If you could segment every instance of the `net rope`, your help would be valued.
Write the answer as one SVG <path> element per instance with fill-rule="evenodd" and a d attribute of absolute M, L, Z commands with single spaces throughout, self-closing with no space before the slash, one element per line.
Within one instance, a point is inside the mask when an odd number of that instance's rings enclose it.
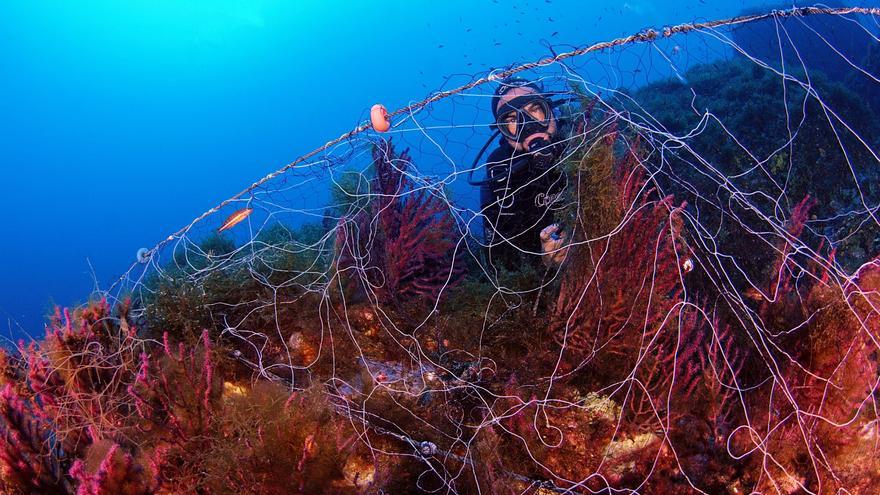
<path fill-rule="evenodd" d="M 370 479 L 435 493 L 801 493 L 862 493 L 879 481 L 880 410 L 878 403 L 880 340 L 880 180 L 880 92 L 877 8 L 804 7 L 652 29 L 474 77 L 390 113 L 392 129 L 376 134 L 368 121 L 263 177 L 148 249 L 103 295 L 117 301 L 130 297 L 137 324 L 158 342 L 163 331 L 185 342 L 206 328 L 250 382 L 275 381 L 296 392 L 318 389 L 358 437 L 358 454 L 374 465 Z M 536 83 L 553 108 L 553 164 L 538 165 L 530 156 L 526 172 L 478 150 L 501 146 L 490 107 L 496 85 L 515 75 Z"/>
<path fill-rule="evenodd" d="M 390 120 L 403 115 L 409 115 L 430 104 L 466 91 L 481 85 L 502 80 L 528 70 L 562 61 L 566 59 L 633 43 L 650 42 L 660 37 L 667 38 L 677 34 L 699 30 L 719 28 L 774 18 L 817 15 L 837 15 L 860 14 L 876 16 L 880 14 L 880 8 L 854 7 L 839 8 L 817 7 L 802 7 L 786 10 L 775 10 L 762 14 L 744 15 L 722 20 L 698 23 L 685 23 L 656 30 L 649 28 L 627 37 L 599 43 L 556 55 L 492 74 L 450 90 L 439 92 L 432 96 L 389 113 Z M 294 160 L 260 179 L 241 191 L 208 210 L 183 227 L 149 249 L 148 253 L 156 252 L 174 239 L 185 233 L 197 223 L 218 212 L 225 206 L 249 194 L 257 188 L 302 163 L 355 136 L 372 129 L 371 122 L 367 120 L 355 128 Z M 110 291 L 138 265 L 136 261 L 109 289 Z"/>

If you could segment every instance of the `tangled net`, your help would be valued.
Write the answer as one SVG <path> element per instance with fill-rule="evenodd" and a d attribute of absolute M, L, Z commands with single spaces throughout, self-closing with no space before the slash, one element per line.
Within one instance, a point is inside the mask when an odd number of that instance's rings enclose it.
<path fill-rule="evenodd" d="M 42 459 L 29 475 L 43 483 L 76 480 L 96 492 L 114 471 L 149 493 L 186 486 L 221 493 L 218 483 L 263 493 L 323 491 L 359 493 L 866 493 L 880 484 L 878 387 L 880 255 L 880 157 L 880 42 L 874 32 L 880 9 L 803 8 L 647 31 L 479 77 L 393 113 L 393 130 L 377 135 L 365 124 L 250 186 L 146 252 L 105 296 L 120 302 L 115 314 L 106 301 L 72 315 L 58 315 L 44 344 L 19 351 L 30 364 L 7 365 L 6 431 L 27 431 L 38 440 L 25 447 L 7 439 L 3 459 Z M 487 261 L 483 227 L 490 219 L 467 180 L 471 163 L 490 135 L 492 83 L 514 74 L 537 81 L 560 102 L 557 117 L 565 126 L 562 205 L 548 213 L 566 229 L 568 244 L 554 252 L 562 262 L 503 268 Z M 290 460 L 294 468 L 273 479 L 271 461 L 252 460 L 259 453 Z M 247 209 L 245 221 L 218 234 L 226 215 Z M 63 455 L 97 458 L 65 469 Z M 42 420 L 54 434 L 33 433 Z M 28 407 L 20 397 L 41 397 Z"/>

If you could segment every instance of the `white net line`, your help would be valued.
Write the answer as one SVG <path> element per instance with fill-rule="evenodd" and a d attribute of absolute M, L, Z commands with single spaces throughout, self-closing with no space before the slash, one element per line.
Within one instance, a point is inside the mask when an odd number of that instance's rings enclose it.
<path fill-rule="evenodd" d="M 294 389 L 322 386 L 341 415 L 348 418 L 373 456 L 427 492 L 465 493 L 509 487 L 521 492 L 537 486 L 566 493 L 668 492 L 684 488 L 701 492 L 857 493 L 878 480 L 877 461 L 851 461 L 874 455 L 880 435 L 876 398 L 878 382 L 877 215 L 880 193 L 876 133 L 878 51 L 875 31 L 878 9 L 804 8 L 641 32 L 481 77 L 392 113 L 394 128 L 381 136 L 365 124 L 263 178 L 147 251 L 110 291 L 115 298 L 131 295 L 144 328 L 185 339 L 207 328 L 256 379 L 278 380 Z M 559 147 L 554 167 L 529 172 L 490 201 L 481 202 L 468 182 L 473 159 L 490 135 L 492 84 L 516 73 L 538 83 L 554 103 Z M 503 214 L 524 194 L 540 212 L 511 229 Z M 840 31 L 871 41 L 861 60 L 840 47 Z M 534 233 L 552 223 L 560 224 L 561 242 L 546 249 Z M 236 212 L 242 221 L 218 234 L 221 217 Z M 490 172 L 484 155 L 473 173 L 479 178 Z M 836 32 L 811 19 L 833 19 Z"/>

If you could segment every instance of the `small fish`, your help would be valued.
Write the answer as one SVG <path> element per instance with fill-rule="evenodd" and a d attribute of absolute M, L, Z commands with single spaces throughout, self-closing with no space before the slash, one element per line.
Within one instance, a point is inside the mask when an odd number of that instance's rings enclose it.
<path fill-rule="evenodd" d="M 743 293 L 744 296 L 752 300 L 759 302 L 763 300 L 764 298 L 761 292 L 757 289 L 753 287 L 748 287 Z"/>
<path fill-rule="evenodd" d="M 243 208 L 231 214 L 224 222 L 218 230 L 220 232 L 229 229 L 233 227 L 245 219 L 253 212 L 253 208 Z"/>
<path fill-rule="evenodd" d="M 553 37 L 557 36 L 559 32 L 557 31 L 554 32 L 549 36 Z"/>

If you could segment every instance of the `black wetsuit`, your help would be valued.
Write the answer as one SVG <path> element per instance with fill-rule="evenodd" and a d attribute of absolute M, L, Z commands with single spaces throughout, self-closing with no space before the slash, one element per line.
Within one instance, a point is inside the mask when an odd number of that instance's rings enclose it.
<path fill-rule="evenodd" d="M 540 267 L 541 255 L 540 231 L 554 222 L 555 213 L 562 205 L 562 193 L 566 186 L 566 177 L 559 168 L 556 160 L 549 166 L 539 166 L 530 154 L 517 153 L 503 138 L 500 146 L 491 153 L 486 163 L 486 180 L 480 187 L 481 206 L 484 216 L 484 229 L 489 261 L 493 266 L 516 270 L 522 267 L 524 262 Z"/>

